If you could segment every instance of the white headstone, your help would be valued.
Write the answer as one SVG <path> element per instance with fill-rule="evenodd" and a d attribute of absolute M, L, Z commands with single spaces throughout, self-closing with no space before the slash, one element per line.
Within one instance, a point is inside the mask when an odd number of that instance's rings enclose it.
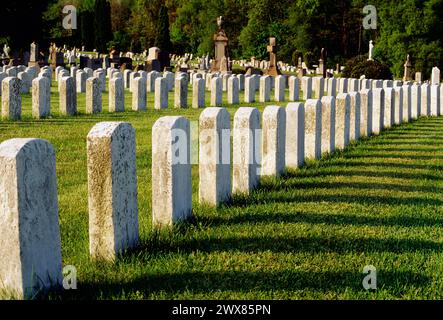
<path fill-rule="evenodd" d="M 199 202 L 216 206 L 223 202 L 227 201 L 231 196 L 231 189 L 230 138 L 230 116 L 226 109 L 214 107 L 205 109 L 200 115 L 199 124 Z"/>
<path fill-rule="evenodd" d="M 75 81 L 73 77 L 62 77 L 60 84 L 60 90 L 59 97 L 60 101 L 59 105 L 60 109 L 60 113 L 63 115 L 73 115 L 77 113 L 77 100 L 76 89 Z"/>
<path fill-rule="evenodd" d="M 394 125 L 395 113 L 395 92 L 394 88 L 390 87 L 385 87 L 384 90 L 384 98 L 385 96 L 384 103 L 384 118 L 383 127 L 385 128 L 389 128 L 393 126 Z"/>
<path fill-rule="evenodd" d="M 269 76 L 263 76 L 260 78 L 260 82 L 259 101 L 262 102 L 268 102 L 270 101 L 271 83 L 271 77 Z"/>
<path fill-rule="evenodd" d="M 410 122 L 412 118 L 411 113 L 412 113 L 411 109 L 412 105 L 411 90 L 411 85 L 409 84 L 403 84 L 402 89 L 403 87 L 403 102 L 402 121 L 405 122 Z"/>
<path fill-rule="evenodd" d="M 261 175 L 266 176 L 279 176 L 283 173 L 285 169 L 286 125 L 286 115 L 285 108 L 277 106 L 269 106 L 264 109 L 263 114 L 262 152 L 262 168 Z"/>
<path fill-rule="evenodd" d="M 88 134 L 87 139 L 89 226 L 90 254 L 94 259 L 103 260 L 114 260 L 118 254 L 128 249 L 136 247 L 139 241 L 136 159 L 136 152 L 135 131 L 129 123 L 117 122 L 102 122 L 95 125 Z"/>
<path fill-rule="evenodd" d="M 431 89 L 429 84 L 425 83 L 421 85 L 421 98 L 420 111 L 419 116 L 429 116 L 430 112 Z"/>
<path fill-rule="evenodd" d="M 322 154 L 334 152 L 335 148 L 335 136 L 336 110 L 335 97 L 328 96 L 324 96 L 321 100 L 322 104 L 322 120 L 321 151 Z"/>
<path fill-rule="evenodd" d="M 433 67 L 432 69 L 431 82 L 430 84 L 432 85 L 436 85 L 440 84 L 440 71 L 438 67 Z"/>
<path fill-rule="evenodd" d="M 233 141 L 233 193 L 239 193 L 248 194 L 259 184 L 259 166 L 261 163 L 261 136 L 260 113 L 256 108 L 241 107 L 236 111 L 234 118 Z"/>
<path fill-rule="evenodd" d="M 227 88 L 227 92 L 228 104 L 234 105 L 239 104 L 240 100 L 239 99 L 239 79 L 236 77 L 231 77 L 228 79 Z"/>
<path fill-rule="evenodd" d="M 27 94 L 31 91 L 30 90 L 32 84 L 29 75 L 25 72 L 19 72 L 17 77 L 21 80 L 21 84 L 20 93 L 23 94 Z"/>
<path fill-rule="evenodd" d="M 34 119 L 40 119 L 46 117 L 50 115 L 50 81 L 45 77 L 36 77 L 32 82 L 32 114 Z"/>
<path fill-rule="evenodd" d="M 302 86 L 303 96 L 303 100 L 307 100 L 312 98 L 312 77 L 303 77 L 302 80 Z"/>
<path fill-rule="evenodd" d="M 275 101 L 280 102 L 281 102 L 285 101 L 285 97 L 286 81 L 285 77 L 281 75 L 277 75 L 279 76 L 275 77 Z"/>
<path fill-rule="evenodd" d="M 394 87 L 394 93 L 395 97 L 394 102 L 394 124 L 398 124 L 397 125 L 402 123 L 403 115 L 403 89 L 404 88 L 396 86 L 398 87 Z"/>
<path fill-rule="evenodd" d="M 285 159 L 286 166 L 290 168 L 298 168 L 304 164 L 304 158 L 305 154 L 304 150 L 305 136 L 305 109 L 303 103 L 298 102 L 294 102 L 288 104 L 286 108 L 286 136 Z"/>
<path fill-rule="evenodd" d="M 440 93 L 440 84 L 435 84 L 430 86 L 431 95 L 430 100 L 430 116 L 436 116 L 440 115 L 439 109 L 440 103 L 440 98 L 441 100 Z"/>
<path fill-rule="evenodd" d="M 305 159 L 320 159 L 321 157 L 322 114 L 322 105 L 321 100 L 317 99 L 308 99 L 305 103 L 305 144 L 304 142 L 305 150 Z"/>
<path fill-rule="evenodd" d="M 385 112 L 384 108 L 385 94 L 384 89 L 380 88 L 376 88 L 372 90 L 373 95 L 372 114 L 372 119 L 371 123 L 372 125 L 371 130 L 371 134 L 379 135 L 382 130 L 383 130 L 384 118 L 384 112 Z"/>
<path fill-rule="evenodd" d="M 421 95 L 421 87 L 418 83 L 414 83 L 411 87 L 411 118 L 413 119 L 417 119 L 420 113 Z"/>
<path fill-rule="evenodd" d="M 251 103 L 255 102 L 255 81 L 253 77 L 251 77 L 247 76 L 246 78 L 245 76 L 245 87 L 244 102 L 247 103 Z"/>
<path fill-rule="evenodd" d="M 152 131 L 152 208 L 153 226 L 168 226 L 182 220 L 186 219 L 192 215 L 192 187 L 191 174 L 190 151 L 190 125 L 188 120 L 183 117 L 173 117 L 169 116 L 158 119 L 154 125 Z"/>
<path fill-rule="evenodd" d="M 133 79 L 132 80 L 132 85 L 131 83 L 132 93 L 132 109 L 135 111 L 143 111 L 147 110 L 147 86 L 145 78 L 141 77 L 137 77 Z"/>
<path fill-rule="evenodd" d="M 361 100 L 360 109 L 360 137 L 367 137 L 371 135 L 372 121 L 372 89 L 362 89 L 364 90 L 360 90 L 360 102 Z"/>
<path fill-rule="evenodd" d="M 86 84 L 86 113 L 90 114 L 95 113 L 100 113 L 102 110 L 102 94 L 101 81 L 99 78 L 95 77 L 91 77 L 87 79 Z"/>
<path fill-rule="evenodd" d="M 12 293 L 19 298 L 31 299 L 40 292 L 59 287 L 62 282 L 62 263 L 58 208 L 55 156 L 54 150 L 50 143 L 44 140 L 36 139 L 11 139 L 0 144 L 0 202 L 2 209 L 0 217 L 0 288 Z"/>
<path fill-rule="evenodd" d="M 325 82 L 324 84 L 325 79 L 322 77 L 315 77 L 312 79 L 313 83 L 313 90 L 315 97 L 315 98 L 320 99 L 324 96 L 325 88 Z"/>
<path fill-rule="evenodd" d="M 294 76 L 290 76 L 288 81 L 289 83 L 289 101 L 294 102 L 299 100 L 300 82 L 298 78 Z"/>
<path fill-rule="evenodd" d="M 193 94 L 192 107 L 195 108 L 203 108 L 205 105 L 205 80 L 197 78 L 193 80 Z"/>
<path fill-rule="evenodd" d="M 187 108 L 188 88 L 188 82 L 186 78 L 182 76 L 175 79 L 174 104 L 175 108 Z"/>
<path fill-rule="evenodd" d="M 335 108 L 336 112 L 335 123 L 335 148 L 341 150 L 345 148 L 349 144 L 350 138 L 350 95 L 347 93 L 341 93 L 336 96 L 335 102 Z"/>
<path fill-rule="evenodd" d="M 147 74 L 147 92 L 155 92 L 155 80 L 159 77 L 159 73 L 155 71 L 152 71 Z"/>
<path fill-rule="evenodd" d="M 12 120 L 20 120 L 22 111 L 22 102 L 20 92 L 21 84 L 21 80 L 15 77 L 6 77 L 2 82 L 2 118 Z"/>
<path fill-rule="evenodd" d="M 116 78 L 114 78 L 109 81 L 109 112 L 124 112 L 125 108 L 125 103 L 124 86 L 123 79 L 120 77 Z"/>
<path fill-rule="evenodd" d="M 337 94 L 337 79 L 333 78 L 328 78 L 327 80 L 328 84 L 327 89 L 327 95 L 330 96 L 334 96 L 334 98 Z"/>
<path fill-rule="evenodd" d="M 222 80 L 220 77 L 216 77 L 211 80 L 211 100 L 210 105 L 213 107 L 220 107 L 222 104 L 222 93 L 223 95 L 222 86 Z"/>
<path fill-rule="evenodd" d="M 358 92 L 351 92 L 349 93 L 350 101 L 350 115 L 349 136 L 349 140 L 351 141 L 355 141 L 359 140 L 360 136 L 360 116 L 361 100 L 360 93 Z"/>
<path fill-rule="evenodd" d="M 155 81 L 155 95 L 154 108 L 158 110 L 168 108 L 168 90 L 167 79 L 163 77 L 157 77 Z"/>

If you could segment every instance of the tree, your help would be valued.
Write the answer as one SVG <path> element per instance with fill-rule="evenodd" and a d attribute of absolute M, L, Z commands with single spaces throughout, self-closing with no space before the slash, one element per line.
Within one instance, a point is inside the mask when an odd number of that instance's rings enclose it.
<path fill-rule="evenodd" d="M 106 52 L 108 48 L 107 45 L 112 39 L 111 13 L 111 9 L 110 4 L 107 0 L 96 0 L 95 3 L 94 13 L 95 13 L 94 27 L 95 37 L 95 45 L 96 49 L 100 52 Z"/>
<path fill-rule="evenodd" d="M 90 31 L 93 30 L 94 26 L 94 17 L 95 15 L 93 11 L 82 11 L 80 14 L 80 24 L 79 24 L 81 32 L 81 42 L 86 48 L 90 50 L 94 47 L 95 41 L 94 33 Z"/>
<path fill-rule="evenodd" d="M 393 9 L 394 2 L 390 2 L 378 1 L 380 28 L 380 36 L 375 43 L 375 50 L 374 54 L 377 59 L 388 62 L 395 76 L 400 77 L 403 75 L 403 65 L 408 53 L 411 57 L 414 71 L 422 71 L 425 77 L 429 77 L 433 66 L 441 66 L 443 61 L 443 52 L 441 35 L 443 32 L 443 22 L 439 16 L 443 10 L 443 0 L 413 1 L 415 0 L 397 0 Z"/>
<path fill-rule="evenodd" d="M 2 3 L 2 11 L 0 21 L 0 38 L 10 46 L 13 51 L 18 52 L 22 50 L 29 50 L 29 46 L 32 41 L 36 41 L 41 42 L 43 39 L 43 13 L 46 9 L 48 3 L 44 1 L 20 0 L 10 1 Z M 23 27 L 18 27 L 23 22 Z"/>
<path fill-rule="evenodd" d="M 172 44 L 170 38 L 169 23 L 169 19 L 168 10 L 166 6 L 162 5 L 159 10 L 158 19 L 158 30 L 155 39 L 154 45 L 162 50 L 162 51 L 169 52 L 172 50 Z"/>

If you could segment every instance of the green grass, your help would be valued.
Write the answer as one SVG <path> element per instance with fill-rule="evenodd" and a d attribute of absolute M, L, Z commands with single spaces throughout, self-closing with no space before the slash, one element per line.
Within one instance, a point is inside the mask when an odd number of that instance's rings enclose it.
<path fill-rule="evenodd" d="M 79 115 L 75 117 L 61 117 L 57 115 L 58 99 L 54 91 L 52 103 L 54 118 L 30 122 L 30 96 L 24 96 L 24 121 L 0 123 L 0 141 L 15 137 L 36 137 L 49 140 L 56 149 L 63 264 L 76 266 L 78 273 L 78 290 L 50 294 L 51 299 L 409 299 L 443 298 L 443 165 L 443 118 L 425 118 L 384 132 L 379 136 L 352 145 L 345 151 L 309 163 L 299 170 L 291 170 L 281 179 L 265 179 L 259 188 L 248 197 L 235 197 L 232 202 L 217 209 L 199 206 L 197 202 L 198 184 L 198 167 L 193 165 L 194 217 L 190 222 L 162 232 L 153 232 L 151 224 L 151 128 L 157 118 L 167 115 L 182 115 L 191 120 L 197 120 L 201 110 L 183 109 L 153 110 L 153 96 L 149 97 L 148 112 L 103 113 L 96 115 L 84 115 L 84 94 L 79 97 Z M 86 157 L 86 135 L 94 124 L 101 121 L 128 121 L 136 128 L 141 248 L 123 255 L 114 263 L 95 263 L 89 259 Z M 369 292 L 363 289 L 363 267 L 370 264 L 378 270 L 378 290 Z M 236 108 L 228 107 L 232 119 Z M 126 108 L 130 108 L 130 96 L 128 92 Z M 103 98 L 105 111 L 107 107 L 107 94 Z M 254 104 L 262 110 L 264 104 Z"/>

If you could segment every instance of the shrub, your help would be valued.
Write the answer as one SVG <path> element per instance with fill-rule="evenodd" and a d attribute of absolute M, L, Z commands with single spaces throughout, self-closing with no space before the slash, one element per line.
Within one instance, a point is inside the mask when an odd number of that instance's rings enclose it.
<path fill-rule="evenodd" d="M 392 79 L 392 74 L 389 67 L 385 64 L 379 62 L 375 60 L 368 61 L 366 55 L 362 55 L 354 57 L 348 60 L 345 66 L 342 76 L 349 78 L 360 78 L 363 74 L 368 79 Z"/>

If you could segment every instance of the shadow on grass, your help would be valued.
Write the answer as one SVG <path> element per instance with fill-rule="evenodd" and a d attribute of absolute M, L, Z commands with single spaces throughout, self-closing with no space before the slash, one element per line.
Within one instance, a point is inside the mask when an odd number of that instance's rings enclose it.
<path fill-rule="evenodd" d="M 413 163 L 406 163 L 383 161 L 374 161 L 368 162 L 360 161 L 362 162 L 356 161 L 350 161 L 344 158 L 342 162 L 340 159 L 336 159 L 340 161 L 338 161 L 328 167 L 334 168 L 353 167 L 359 167 L 364 168 L 373 167 L 376 169 L 375 167 L 388 168 L 394 168 L 403 169 L 407 172 L 411 169 L 421 169 L 433 171 L 434 170 L 443 170 L 443 165 L 429 164 L 424 164 L 415 162 Z M 373 158 L 365 158 L 366 161 Z M 376 157 L 372 159 L 377 159 Z"/>
<path fill-rule="evenodd" d="M 391 205 L 428 206 L 443 206 L 443 201 L 438 199 L 415 197 L 404 197 L 402 198 L 398 197 L 363 195 L 358 195 L 352 194 L 348 195 L 338 194 L 327 195 L 323 194 L 307 194 L 301 195 L 299 194 L 295 195 L 279 194 L 273 193 L 266 189 L 267 195 L 262 198 L 256 197 L 251 199 L 248 204 L 284 203 L 292 202 L 293 203 L 314 202 L 319 203 L 323 202 L 338 203 L 377 205 Z M 232 205 L 236 205 L 235 200 Z M 240 204 L 244 207 L 244 202 Z"/>
<path fill-rule="evenodd" d="M 287 270 L 271 272 L 252 272 L 238 271 L 216 272 L 189 272 L 170 274 L 148 274 L 130 281 L 123 280 L 114 282 L 99 283 L 95 282 L 82 282 L 78 290 L 64 292 L 61 299 L 95 299 L 100 298 L 102 292 L 106 292 L 106 296 L 119 296 L 123 292 L 127 294 L 133 293 L 142 294 L 146 297 L 154 293 L 160 293 L 176 294 L 185 292 L 196 293 L 230 292 L 230 291 L 246 293 L 251 292 L 285 291 L 292 292 L 299 290 L 311 289 L 321 292 L 329 292 L 334 291 L 338 293 L 347 290 L 366 292 L 362 285 L 363 275 L 360 270 L 353 272 L 348 271 L 326 272 L 313 272 Z M 388 287 L 393 293 L 401 294 L 402 287 L 426 287 L 432 278 L 413 272 L 397 271 L 395 272 L 378 272 L 377 277 L 378 288 Z"/>
<path fill-rule="evenodd" d="M 355 154 L 347 155 L 346 158 L 394 158 L 401 159 L 422 160 L 428 160 L 443 159 L 443 156 L 433 155 L 408 155 L 389 152 L 378 152 L 380 153 L 370 151 L 366 151 L 365 154 Z"/>
<path fill-rule="evenodd" d="M 416 216 L 381 216 L 377 215 L 371 216 L 363 216 L 356 214 L 333 214 L 324 212 L 320 213 L 314 212 L 297 212 L 248 213 L 234 216 L 225 216 L 199 217 L 198 221 L 204 225 L 212 227 L 216 227 L 243 224 L 289 223 L 292 224 L 297 223 L 325 225 L 348 226 L 363 226 L 402 227 L 438 227 L 443 225 L 443 218 L 431 218 Z"/>
<path fill-rule="evenodd" d="M 337 166 L 325 166 L 323 167 L 319 167 L 320 170 L 308 170 L 292 171 L 287 173 L 286 178 L 314 177 L 335 176 L 335 177 L 344 176 L 351 177 L 355 176 L 359 176 L 383 178 L 394 178 L 418 180 L 434 180 L 438 181 L 442 178 L 439 176 L 434 174 L 422 173 L 418 173 L 410 172 L 410 173 L 394 171 L 378 171 L 356 170 L 351 170 L 335 169 L 341 167 Z M 366 167 L 370 167 L 371 165 L 369 162 Z M 343 164 L 343 167 L 346 167 L 346 164 Z M 366 166 L 363 163 L 362 166 Z"/>
<path fill-rule="evenodd" d="M 425 138 L 421 139 L 413 139 L 416 140 L 424 140 L 427 142 L 415 141 L 406 141 L 402 142 L 394 141 L 388 141 L 384 140 L 376 141 L 370 144 L 370 146 L 381 146 L 402 145 L 417 145 L 424 146 L 422 145 L 438 146 L 442 146 L 443 142 L 443 139 L 435 139 L 438 141 L 430 142 L 427 139 L 429 138 Z"/>
<path fill-rule="evenodd" d="M 314 181 L 298 181 L 294 179 L 284 181 L 279 187 L 272 187 L 272 191 L 287 190 L 294 189 L 292 190 L 309 189 L 327 189 L 334 190 L 345 189 L 368 190 L 394 190 L 397 192 L 419 192 L 442 193 L 443 189 L 436 186 L 423 186 L 405 185 L 389 183 L 356 182 L 324 181 L 320 182 Z"/>
<path fill-rule="evenodd" d="M 131 252 L 128 252 L 124 258 L 137 257 L 142 253 L 147 253 L 150 255 L 159 255 L 169 253 L 189 253 L 198 251 L 207 253 L 220 252 L 232 252 L 255 253 L 269 252 L 280 253 L 292 253 L 296 252 L 317 253 L 321 252 L 332 253 L 358 253 L 362 252 L 369 253 L 380 253 L 387 252 L 392 253 L 421 252 L 426 251 L 441 252 L 443 249 L 443 243 L 425 240 L 409 239 L 376 238 L 360 237 L 348 237 L 344 236 L 338 237 L 333 236 L 329 237 L 325 236 L 294 237 L 280 236 L 247 236 L 243 237 L 239 236 L 214 237 L 198 238 L 190 236 L 181 237 L 174 235 L 169 238 L 165 236 L 158 237 L 154 235 L 150 238 L 144 240 L 138 248 Z"/>

